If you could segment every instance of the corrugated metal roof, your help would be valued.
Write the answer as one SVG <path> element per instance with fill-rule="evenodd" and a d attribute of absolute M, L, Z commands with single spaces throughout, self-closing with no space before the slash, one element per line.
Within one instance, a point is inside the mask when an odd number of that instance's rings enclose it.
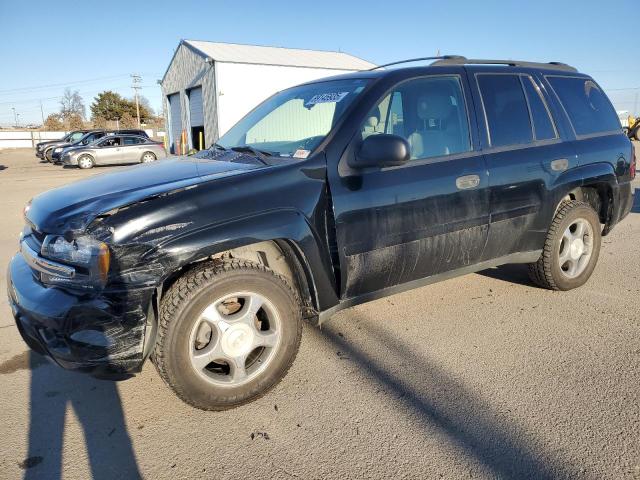
<path fill-rule="evenodd" d="M 184 43 L 216 61 L 221 62 L 303 67 L 332 69 L 339 70 L 360 70 L 372 68 L 377 65 L 351 55 L 340 52 L 297 49 L 239 44 L 187 40 L 183 40 Z"/>

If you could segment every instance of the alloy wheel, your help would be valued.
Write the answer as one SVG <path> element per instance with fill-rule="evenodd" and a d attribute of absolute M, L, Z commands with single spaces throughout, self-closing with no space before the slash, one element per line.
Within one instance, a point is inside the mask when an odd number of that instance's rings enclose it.
<path fill-rule="evenodd" d="M 281 323 L 276 309 L 268 299 L 254 292 L 237 292 L 218 299 L 207 306 L 200 314 L 191 331 L 189 342 L 189 347 L 191 364 L 198 374 L 215 385 L 235 387 L 249 382 L 267 368 L 273 359 L 281 340 Z"/>
<path fill-rule="evenodd" d="M 558 255 L 559 266 L 562 274 L 569 278 L 574 278 L 580 275 L 588 266 L 593 250 L 593 230 L 591 225 L 586 219 L 578 218 L 565 229 L 560 244 Z"/>

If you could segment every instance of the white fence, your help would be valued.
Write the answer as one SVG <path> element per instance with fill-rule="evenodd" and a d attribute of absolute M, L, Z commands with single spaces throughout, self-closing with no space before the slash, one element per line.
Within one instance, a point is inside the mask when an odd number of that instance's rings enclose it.
<path fill-rule="evenodd" d="M 63 131 L 32 131 L 26 130 L 22 131 L 18 130 L 0 130 L 0 148 L 35 148 L 36 144 L 42 141 L 55 140 L 63 137 L 69 132 Z M 145 129 L 146 133 L 151 137 L 164 137 L 164 131 L 155 131 L 151 129 Z"/>
<path fill-rule="evenodd" d="M 34 148 L 38 142 L 62 138 L 68 132 L 61 131 L 57 132 L 45 131 L 27 131 L 11 130 L 9 131 L 0 131 L 0 148 Z"/>

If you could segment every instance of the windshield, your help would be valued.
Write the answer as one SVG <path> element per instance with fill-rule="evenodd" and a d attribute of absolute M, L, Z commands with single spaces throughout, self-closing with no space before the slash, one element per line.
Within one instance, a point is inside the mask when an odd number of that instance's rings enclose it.
<path fill-rule="evenodd" d="M 358 79 L 321 82 L 292 88 L 278 93 L 261 104 L 241 120 L 218 140 L 217 144 L 225 148 L 250 147 L 272 155 L 278 155 L 287 157 L 306 158 L 321 142 L 354 99 L 365 87 L 367 80 Z"/>
<path fill-rule="evenodd" d="M 70 135 L 69 143 L 70 142 L 75 142 L 82 138 L 84 134 L 83 132 L 75 132 Z"/>

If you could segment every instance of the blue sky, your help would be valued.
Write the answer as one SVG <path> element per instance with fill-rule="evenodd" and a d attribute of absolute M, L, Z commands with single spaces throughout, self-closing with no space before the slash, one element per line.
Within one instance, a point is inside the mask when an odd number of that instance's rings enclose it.
<path fill-rule="evenodd" d="M 618 110 L 633 109 L 640 86 L 640 52 L 637 36 L 638 0 L 598 1 L 594 0 L 484 1 L 459 0 L 455 2 L 422 0 L 368 1 L 216 1 L 144 2 L 126 1 L 94 2 L 0 0 L 0 125 L 13 123 L 13 106 L 20 115 L 21 123 L 40 122 L 40 99 L 46 115 L 58 109 L 57 103 L 66 86 L 79 91 L 88 107 L 97 92 L 110 88 L 131 97 L 130 72 L 143 75 L 143 93 L 157 109 L 160 105 L 160 92 L 156 80 L 162 77 L 180 38 L 344 51 L 377 63 L 412 57 L 433 55 L 437 52 L 488 58 L 514 58 L 541 61 L 563 61 L 593 75 L 608 92 Z M 635 47 L 624 43 L 636 36 Z"/>

